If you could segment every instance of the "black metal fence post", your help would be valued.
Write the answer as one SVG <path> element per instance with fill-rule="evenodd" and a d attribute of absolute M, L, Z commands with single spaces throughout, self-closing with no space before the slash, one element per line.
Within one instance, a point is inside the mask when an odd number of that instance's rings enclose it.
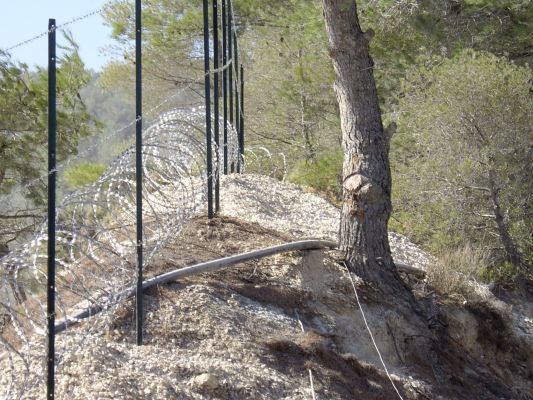
<path fill-rule="evenodd" d="M 213 206 L 213 181 L 212 158 L 212 148 L 211 125 L 211 116 L 210 65 L 209 56 L 210 58 L 209 35 L 209 5 L 208 0 L 203 0 L 203 12 L 204 34 L 204 57 L 205 85 L 206 126 L 207 152 L 207 168 L 208 202 L 208 219 L 212 219 L 214 217 Z"/>
<path fill-rule="evenodd" d="M 48 30 L 48 140 L 48 249 L 47 272 L 47 324 L 48 342 L 47 365 L 47 399 L 53 399 L 55 395 L 55 275 L 56 264 L 55 260 L 56 250 L 56 135 L 57 124 L 56 103 L 56 23 L 55 19 L 49 19 Z"/>
<path fill-rule="evenodd" d="M 223 117 L 224 121 L 223 142 L 223 161 L 224 163 L 223 167 L 224 175 L 228 175 L 228 151 L 227 147 L 228 135 L 228 93 L 227 82 L 228 78 L 226 65 L 228 61 L 227 52 L 227 19 L 226 0 L 222 0 L 222 31 L 223 37 L 222 41 L 223 53 Z"/>
<path fill-rule="evenodd" d="M 235 123 L 236 127 L 237 139 L 239 147 L 240 152 L 240 145 L 239 141 L 240 131 L 240 102 L 239 71 L 238 44 L 237 39 L 236 32 L 233 33 L 234 57 L 235 61 L 234 65 L 235 71 L 235 99 L 236 97 L 235 106 Z M 240 162 L 241 161 L 237 160 L 237 172 L 240 173 Z M 241 154 L 238 154 L 239 159 Z"/>
<path fill-rule="evenodd" d="M 142 35 L 141 12 L 141 0 L 136 0 L 135 4 L 136 54 L 136 225 L 137 235 L 136 239 L 137 253 L 137 277 L 136 300 L 136 317 L 137 345 L 142 345 L 143 341 L 143 291 L 142 287 L 143 275 L 143 237 L 142 198 L 142 174 L 142 131 L 143 127 L 142 114 Z"/>
<path fill-rule="evenodd" d="M 218 0 L 213 0 L 213 41 L 214 51 L 213 55 L 214 61 L 214 119 L 215 123 L 214 130 L 215 141 L 217 150 L 216 160 L 215 199 L 215 212 L 219 213 L 220 205 L 220 143 L 219 132 L 220 134 L 219 125 L 219 105 L 220 101 L 219 90 L 219 79 L 220 75 L 219 68 L 219 55 L 218 8 Z"/>
<path fill-rule="evenodd" d="M 239 128 L 240 126 L 239 154 L 240 172 L 242 172 L 244 168 L 244 137 L 244 79 L 244 68 L 241 64 L 240 71 L 240 79 L 241 85 L 240 98 L 241 102 L 240 109 L 240 121 Z"/>
<path fill-rule="evenodd" d="M 233 98 L 233 68 L 234 62 L 233 57 L 232 38 L 233 36 L 232 31 L 233 31 L 232 27 L 233 23 L 232 14 L 232 5 L 231 0 L 228 0 L 228 17 L 227 36 L 228 56 L 229 64 L 228 79 L 229 101 L 229 124 L 232 130 L 233 128 L 234 117 Z M 230 172 L 234 172 L 234 166 L 231 162 L 230 168 Z"/>

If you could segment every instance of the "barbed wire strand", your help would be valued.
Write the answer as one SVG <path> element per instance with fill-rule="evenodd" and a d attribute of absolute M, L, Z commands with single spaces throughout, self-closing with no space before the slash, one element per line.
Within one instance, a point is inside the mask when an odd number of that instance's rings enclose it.
<path fill-rule="evenodd" d="M 101 13 L 104 9 L 99 9 L 77 17 L 65 23 L 55 26 L 55 30 L 61 30 L 71 25 Z M 41 33 L 33 37 L 18 43 L 4 50 L 7 54 L 8 53 L 13 50 L 31 43 L 48 35 L 54 28 L 52 28 Z"/>

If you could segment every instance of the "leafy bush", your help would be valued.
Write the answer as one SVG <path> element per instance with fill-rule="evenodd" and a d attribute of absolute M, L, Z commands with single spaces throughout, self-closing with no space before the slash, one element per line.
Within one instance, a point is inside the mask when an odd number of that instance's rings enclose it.
<path fill-rule="evenodd" d="M 482 271 L 481 275 L 483 280 L 489 282 L 493 282 L 502 287 L 509 288 L 516 288 L 516 284 L 520 279 L 520 277 L 524 277 L 524 274 L 522 270 L 516 266 L 508 262 L 504 262 L 504 263 L 493 266 Z M 531 275 L 526 274 L 526 278 L 531 279 Z"/>
<path fill-rule="evenodd" d="M 339 181 L 339 177 L 342 173 L 343 155 L 341 150 L 325 153 L 317 157 L 316 161 L 311 162 L 303 160 L 296 163 L 288 178 L 291 182 L 310 187 L 331 197 L 337 200 L 341 198 L 342 189 Z"/>
<path fill-rule="evenodd" d="M 490 249 L 494 265 L 512 260 L 515 253 L 519 253 L 524 262 L 531 263 L 533 252 L 531 236 L 533 217 L 533 177 L 530 166 L 533 160 L 531 145 L 531 70 L 490 54 L 464 51 L 449 59 L 443 58 L 432 66 L 415 68 L 408 74 L 398 106 L 397 115 L 398 130 L 391 144 L 391 162 L 393 174 L 393 203 L 395 212 L 392 227 L 434 252 L 440 252 L 465 242 Z M 513 240 L 504 239 L 504 233 Z"/>

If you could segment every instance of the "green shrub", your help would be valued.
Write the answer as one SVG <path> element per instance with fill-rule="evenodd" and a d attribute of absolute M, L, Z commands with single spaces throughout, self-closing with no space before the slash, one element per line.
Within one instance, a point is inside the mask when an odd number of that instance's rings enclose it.
<path fill-rule="evenodd" d="M 493 282 L 503 287 L 510 288 L 514 287 L 518 279 L 524 272 L 518 267 L 508 262 L 505 262 L 500 264 L 486 268 L 480 273 L 484 281 Z"/>
<path fill-rule="evenodd" d="M 533 177 L 530 166 L 533 161 L 531 146 L 531 110 L 533 105 L 530 90 L 533 77 L 529 68 L 516 65 L 504 58 L 499 58 L 489 53 L 466 50 L 449 59 L 443 58 L 437 63 L 428 66 L 418 65 L 407 74 L 396 109 L 397 131 L 391 142 L 391 168 L 393 175 L 393 213 L 391 227 L 432 252 L 438 253 L 467 242 L 475 246 L 491 249 L 491 264 L 503 263 L 510 255 L 506 253 L 501 233 L 504 228 L 527 264 L 531 264 L 533 220 L 532 194 L 533 190 Z M 496 224 L 495 199 L 508 227 Z"/>
<path fill-rule="evenodd" d="M 79 188 L 89 185 L 95 182 L 102 174 L 107 167 L 103 164 L 83 162 L 66 170 L 64 174 L 64 179 L 68 187 L 72 189 Z"/>
<path fill-rule="evenodd" d="M 289 175 L 288 180 L 294 183 L 310 187 L 329 196 L 337 200 L 341 198 L 342 190 L 339 178 L 342 172 L 343 157 L 342 150 L 331 152 L 323 153 L 314 162 L 304 160 L 297 162 Z"/>

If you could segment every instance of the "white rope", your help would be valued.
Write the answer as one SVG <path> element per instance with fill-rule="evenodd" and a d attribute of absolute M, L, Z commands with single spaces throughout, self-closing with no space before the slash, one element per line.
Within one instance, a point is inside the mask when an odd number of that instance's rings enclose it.
<path fill-rule="evenodd" d="M 316 400 L 314 385 L 313 375 L 311 369 L 309 368 L 308 370 L 310 383 L 311 389 L 312 399 L 315 400 Z M 295 310 L 295 313 L 302 332 L 305 333 L 304 327 L 302 322 L 301 321 L 299 316 L 297 310 Z"/>
<path fill-rule="evenodd" d="M 314 400 L 316 400 L 315 393 L 313 378 L 313 375 L 311 369 L 309 369 L 308 372 L 309 372 L 309 376 L 311 388 L 312 398 Z"/>
<path fill-rule="evenodd" d="M 370 328 L 368 323 L 359 298 L 353 278 L 348 267 L 345 262 L 343 262 L 344 266 L 345 266 L 353 288 L 355 295 L 356 300 L 358 304 L 364 323 L 373 343 L 382 365 L 390 381 L 398 396 L 402 400 L 404 400 L 394 382 L 390 374 L 384 361 L 381 353 L 378 347 Z"/>

